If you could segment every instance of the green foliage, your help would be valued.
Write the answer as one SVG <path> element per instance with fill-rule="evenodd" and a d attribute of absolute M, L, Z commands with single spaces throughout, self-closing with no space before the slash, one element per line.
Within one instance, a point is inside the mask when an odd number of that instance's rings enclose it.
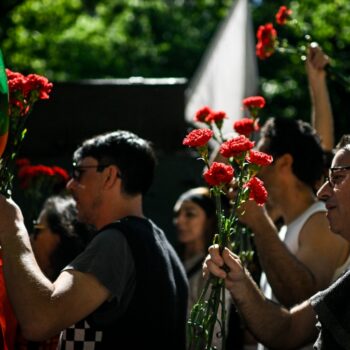
<path fill-rule="evenodd" d="M 219 21 L 224 18 L 231 4 L 230 0 L 173 1 L 155 0 L 123 0 L 92 1 L 72 0 L 26 0 L 9 13 L 11 24 L 3 37 L 3 48 L 8 66 L 23 72 L 35 71 L 56 80 L 66 80 L 86 78 L 98 78 L 140 76 L 166 77 L 171 76 L 191 76 L 196 68 L 203 52 Z"/>
<path fill-rule="evenodd" d="M 268 22 L 273 22 L 278 32 L 279 37 L 287 38 L 293 44 L 303 41 L 303 36 L 307 33 L 311 36 L 313 41 L 317 41 L 332 59 L 332 64 L 338 68 L 346 75 L 350 75 L 350 2 L 346 0 L 313 0 L 293 1 L 289 2 L 272 0 L 264 0 L 261 4 L 253 6 L 253 15 L 255 28 Z M 259 62 L 259 68 L 261 79 L 261 93 L 267 98 L 267 105 L 264 111 L 264 118 L 271 116 L 281 116 L 293 118 L 298 118 L 310 121 L 310 101 L 304 64 L 297 55 L 275 53 L 271 58 Z M 348 115 L 346 102 L 350 94 L 338 83 L 334 81 L 329 81 L 329 87 L 335 119 L 336 140 L 343 134 L 350 131 L 350 122 L 346 115 Z M 293 9 L 293 14 L 297 19 L 300 25 L 300 30 L 292 30 L 291 28 L 278 26 L 275 22 L 274 16 L 281 5 L 285 5 Z"/>
<path fill-rule="evenodd" d="M 158 77 L 179 76 L 191 77 L 197 67 L 201 57 L 218 24 L 226 15 L 233 0 L 108 0 L 101 1 L 85 0 L 4 0 L 0 5 L 0 38 L 7 65 L 13 69 L 28 73 L 33 71 L 45 75 L 54 80 L 66 80 L 94 78 L 120 78 L 132 76 Z M 319 43 L 333 60 L 333 64 L 346 73 L 350 73 L 350 2 L 346 0 L 303 0 L 287 2 L 280 0 L 252 1 L 252 6 L 255 29 L 261 24 L 274 21 L 274 16 L 281 4 L 291 7 L 301 26 L 299 31 L 283 27 L 276 26 L 280 36 L 285 37 L 294 45 L 307 32 Z M 299 56 L 276 54 L 270 58 L 259 63 L 261 93 L 266 97 L 268 104 L 262 115 L 262 119 L 272 116 L 281 116 L 310 120 L 310 103 L 304 66 Z M 330 81 L 329 85 L 334 111 L 337 136 L 350 129 L 350 118 L 346 118 L 345 102 L 348 98 L 348 93 L 336 82 Z"/>

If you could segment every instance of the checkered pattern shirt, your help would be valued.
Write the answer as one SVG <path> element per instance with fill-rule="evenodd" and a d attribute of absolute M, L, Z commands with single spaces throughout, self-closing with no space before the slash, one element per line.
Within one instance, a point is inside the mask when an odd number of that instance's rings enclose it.
<path fill-rule="evenodd" d="M 72 326 L 68 328 L 61 333 L 60 339 L 58 347 L 59 350 L 102 350 L 101 341 L 102 343 L 103 332 L 90 327 L 86 320 L 83 320 Z"/>

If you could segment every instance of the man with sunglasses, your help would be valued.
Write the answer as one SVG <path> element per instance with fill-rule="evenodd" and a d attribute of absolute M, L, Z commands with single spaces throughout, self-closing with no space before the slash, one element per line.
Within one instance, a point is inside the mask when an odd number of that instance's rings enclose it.
<path fill-rule="evenodd" d="M 232 297 L 247 325 L 257 339 L 269 347 L 276 349 L 294 349 L 317 339 L 314 348 L 328 350 L 349 349 L 350 339 L 350 305 L 348 301 L 350 289 L 350 271 L 345 272 L 340 278 L 327 289 L 318 293 L 302 303 L 289 310 L 268 301 L 262 294 L 242 266 L 239 258 L 226 248 L 221 257 L 218 248 L 214 246 L 209 249 L 210 253 L 204 265 L 204 271 L 225 279 L 226 288 L 230 291 Z M 348 144 L 339 150 L 334 157 L 328 179 L 318 191 L 318 197 L 325 202 L 329 224 L 333 233 L 341 236 L 350 242 L 350 145 Z M 226 269 L 222 268 L 226 263 Z M 330 251 L 334 248 L 329 246 Z"/>
<path fill-rule="evenodd" d="M 61 331 L 59 349 L 184 349 L 187 300 L 187 281 L 180 261 L 161 230 L 150 220 L 144 217 L 142 207 L 143 196 L 151 185 L 154 176 L 155 160 L 154 152 L 148 142 L 129 132 L 117 131 L 88 139 L 74 152 L 72 177 L 67 186 L 77 203 L 78 219 L 93 226 L 99 231 L 85 250 L 65 268 L 53 283 L 46 279 L 38 267 L 33 255 L 20 210 L 11 200 L 0 197 L 0 241 L 3 251 L 6 285 L 24 335 L 31 340 L 42 340 Z"/>

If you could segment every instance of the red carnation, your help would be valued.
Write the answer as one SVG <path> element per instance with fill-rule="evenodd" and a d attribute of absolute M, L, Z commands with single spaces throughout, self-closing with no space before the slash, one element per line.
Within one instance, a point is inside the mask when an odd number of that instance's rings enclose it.
<path fill-rule="evenodd" d="M 8 69 L 6 69 L 7 76 L 8 82 L 9 91 L 13 94 L 17 92 L 23 93 L 25 84 L 26 84 L 26 80 L 24 76 L 22 74 L 13 72 Z"/>
<path fill-rule="evenodd" d="M 213 112 L 212 111 L 208 106 L 205 106 L 197 111 L 194 118 L 194 121 L 201 122 L 205 122 L 206 117 Z"/>
<path fill-rule="evenodd" d="M 20 73 L 16 72 L 6 69 L 6 73 L 8 81 L 9 93 L 9 100 L 10 104 L 9 108 L 11 117 L 21 116 L 25 116 L 29 113 L 32 106 L 38 99 L 48 99 L 53 85 L 49 82 L 47 78 L 36 74 L 30 74 L 27 76 L 25 76 Z"/>
<path fill-rule="evenodd" d="M 63 182 L 68 182 L 69 178 L 70 178 L 66 170 L 62 168 L 57 166 L 53 166 L 52 169 L 56 177 L 57 176 Z"/>
<path fill-rule="evenodd" d="M 256 47 L 256 54 L 260 59 L 264 59 L 269 57 L 274 53 L 277 39 L 277 32 L 274 27 L 272 23 L 268 23 L 265 25 L 260 25 L 257 32 L 257 37 L 258 41 Z"/>
<path fill-rule="evenodd" d="M 243 118 L 243 119 L 236 121 L 233 126 L 235 131 L 239 134 L 243 135 L 248 137 L 252 132 L 259 130 L 259 128 L 258 124 L 255 120 L 248 118 Z"/>
<path fill-rule="evenodd" d="M 229 183 L 232 179 L 234 174 L 234 170 L 232 166 L 217 162 L 213 162 L 210 168 L 206 171 L 205 171 L 203 175 L 206 182 L 211 186 L 218 186 Z"/>
<path fill-rule="evenodd" d="M 18 172 L 18 176 L 20 184 L 20 187 L 23 189 L 28 188 L 30 184 L 33 180 L 42 176 L 47 177 L 45 176 L 50 177 L 54 176 L 54 171 L 50 167 L 42 165 L 26 165 L 28 166 L 21 167 Z"/>
<path fill-rule="evenodd" d="M 238 156 L 254 147 L 254 142 L 250 141 L 248 138 L 243 135 L 241 135 L 237 137 L 227 141 L 222 144 L 219 151 L 221 155 L 227 158 L 234 157 Z"/>
<path fill-rule="evenodd" d="M 35 100 L 36 98 L 43 99 L 47 99 L 49 98 L 49 94 L 51 91 L 53 84 L 48 81 L 48 79 L 42 76 L 35 74 L 29 74 L 26 78 L 26 82 L 25 86 L 24 91 L 25 96 L 30 96 L 28 95 L 34 92 L 35 92 Z"/>
<path fill-rule="evenodd" d="M 255 177 L 253 177 L 245 184 L 244 185 L 245 188 L 249 188 L 250 192 L 249 193 L 249 197 L 251 200 L 255 200 L 256 203 L 261 206 L 261 205 L 265 204 L 268 198 L 268 194 L 264 186 L 264 183 L 259 178 Z"/>
<path fill-rule="evenodd" d="M 216 112 L 212 111 L 206 118 L 205 120 L 207 123 L 216 122 L 214 123 L 222 122 L 223 119 L 227 118 L 226 113 L 222 111 L 218 111 Z"/>
<path fill-rule="evenodd" d="M 250 150 L 249 154 L 247 157 L 247 159 L 250 163 L 255 164 L 261 166 L 266 166 L 270 165 L 273 161 L 273 157 L 263 152 L 256 151 L 252 150 Z"/>
<path fill-rule="evenodd" d="M 201 147 L 205 146 L 213 135 L 213 131 L 209 129 L 196 129 L 192 131 L 184 138 L 183 143 L 183 145 L 190 147 Z"/>
<path fill-rule="evenodd" d="M 47 188 L 51 184 L 52 186 L 65 185 L 69 179 L 69 175 L 63 168 L 56 166 L 51 167 L 43 165 L 33 165 L 27 164 L 19 168 L 18 173 L 19 184 L 22 189 L 33 188 L 37 187 L 37 190 L 40 191 L 42 186 L 42 180 L 46 179 L 45 185 Z M 50 182 L 47 182 L 48 178 Z"/>
<path fill-rule="evenodd" d="M 266 102 L 265 101 L 264 97 L 260 96 L 251 96 L 244 99 L 243 100 L 243 104 L 246 108 L 250 109 L 255 108 L 260 108 L 260 109 L 264 107 Z"/>
<path fill-rule="evenodd" d="M 286 6 L 281 6 L 275 17 L 276 17 L 276 22 L 280 25 L 285 25 L 287 21 L 290 17 L 292 13 L 292 10 L 287 8 Z"/>

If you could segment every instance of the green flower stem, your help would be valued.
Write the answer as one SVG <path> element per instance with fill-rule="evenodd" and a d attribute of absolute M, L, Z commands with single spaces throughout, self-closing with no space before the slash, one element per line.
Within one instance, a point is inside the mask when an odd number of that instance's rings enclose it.
<path fill-rule="evenodd" d="M 7 197 L 7 198 L 11 197 L 12 191 L 12 184 L 14 176 L 15 159 L 18 153 L 26 132 L 25 125 L 28 116 L 31 110 L 31 107 L 28 112 L 25 116 L 12 116 L 10 123 L 10 132 L 7 146 L 5 150 L 5 154 L 2 159 L 1 163 L 0 178 L 0 193 Z"/>
<path fill-rule="evenodd" d="M 213 350 L 212 342 L 216 323 L 219 325 L 222 345 L 222 350 L 225 350 L 226 330 L 226 312 L 225 289 L 224 280 L 211 276 L 206 283 L 197 303 L 193 306 L 187 326 L 188 337 L 189 341 L 189 350 Z M 245 269 L 250 250 L 249 237 L 249 232 L 244 230 L 237 217 L 237 212 L 240 206 L 247 198 L 249 191 L 243 187 L 253 174 L 251 174 L 249 165 L 245 160 L 245 152 L 236 161 L 230 161 L 231 166 L 234 168 L 237 176 L 237 182 L 238 190 L 234 199 L 234 204 L 229 216 L 225 217 L 222 209 L 221 196 L 223 192 L 223 186 L 215 186 L 211 190 L 215 200 L 218 229 L 214 243 L 219 243 L 219 251 L 221 255 L 225 247 L 231 247 L 232 237 L 235 234 L 235 243 L 237 243 L 235 250 L 241 258 L 243 266 Z M 201 157 L 207 167 L 210 168 L 208 157 L 202 152 Z M 210 285 L 212 289 L 207 297 Z M 221 306 L 221 312 L 218 310 Z M 227 270 L 226 266 L 222 267 Z"/>
<path fill-rule="evenodd" d="M 187 330 L 190 342 L 189 345 L 189 349 L 194 350 L 199 350 L 203 343 L 203 335 L 204 329 L 203 324 L 205 320 L 201 318 L 203 317 L 201 313 L 202 309 L 206 307 L 205 313 L 208 314 L 207 303 L 205 297 L 207 293 L 208 289 L 212 282 L 213 277 L 209 277 L 205 284 L 198 301 L 191 311 L 190 317 L 187 324 Z"/>
<path fill-rule="evenodd" d="M 213 123 L 208 125 L 211 130 L 212 130 L 214 134 L 213 133 L 213 138 L 218 144 L 222 144 L 225 141 L 222 132 L 221 127 L 220 127 L 215 123 Z M 215 129 L 218 131 L 219 132 L 215 132 Z M 214 129 L 214 125 L 216 125 L 216 129 L 215 127 Z M 222 124 L 221 125 L 222 127 Z"/>
<path fill-rule="evenodd" d="M 220 127 L 219 132 L 219 136 L 218 140 L 219 144 L 222 144 L 224 142 L 224 138 L 222 133 L 222 129 Z"/>
<path fill-rule="evenodd" d="M 219 189 L 214 189 L 214 193 L 216 206 L 216 211 L 218 223 L 219 233 L 220 240 L 219 238 L 219 244 L 220 254 L 222 253 L 224 248 L 225 248 L 227 239 L 226 238 L 224 233 L 222 227 L 222 216 L 221 197 L 221 190 Z"/>
<path fill-rule="evenodd" d="M 221 307 L 221 328 L 222 346 L 222 350 L 225 350 L 226 346 L 226 309 L 225 290 L 225 286 L 223 285 L 221 289 L 221 294 L 222 292 L 221 299 L 222 300 Z"/>

